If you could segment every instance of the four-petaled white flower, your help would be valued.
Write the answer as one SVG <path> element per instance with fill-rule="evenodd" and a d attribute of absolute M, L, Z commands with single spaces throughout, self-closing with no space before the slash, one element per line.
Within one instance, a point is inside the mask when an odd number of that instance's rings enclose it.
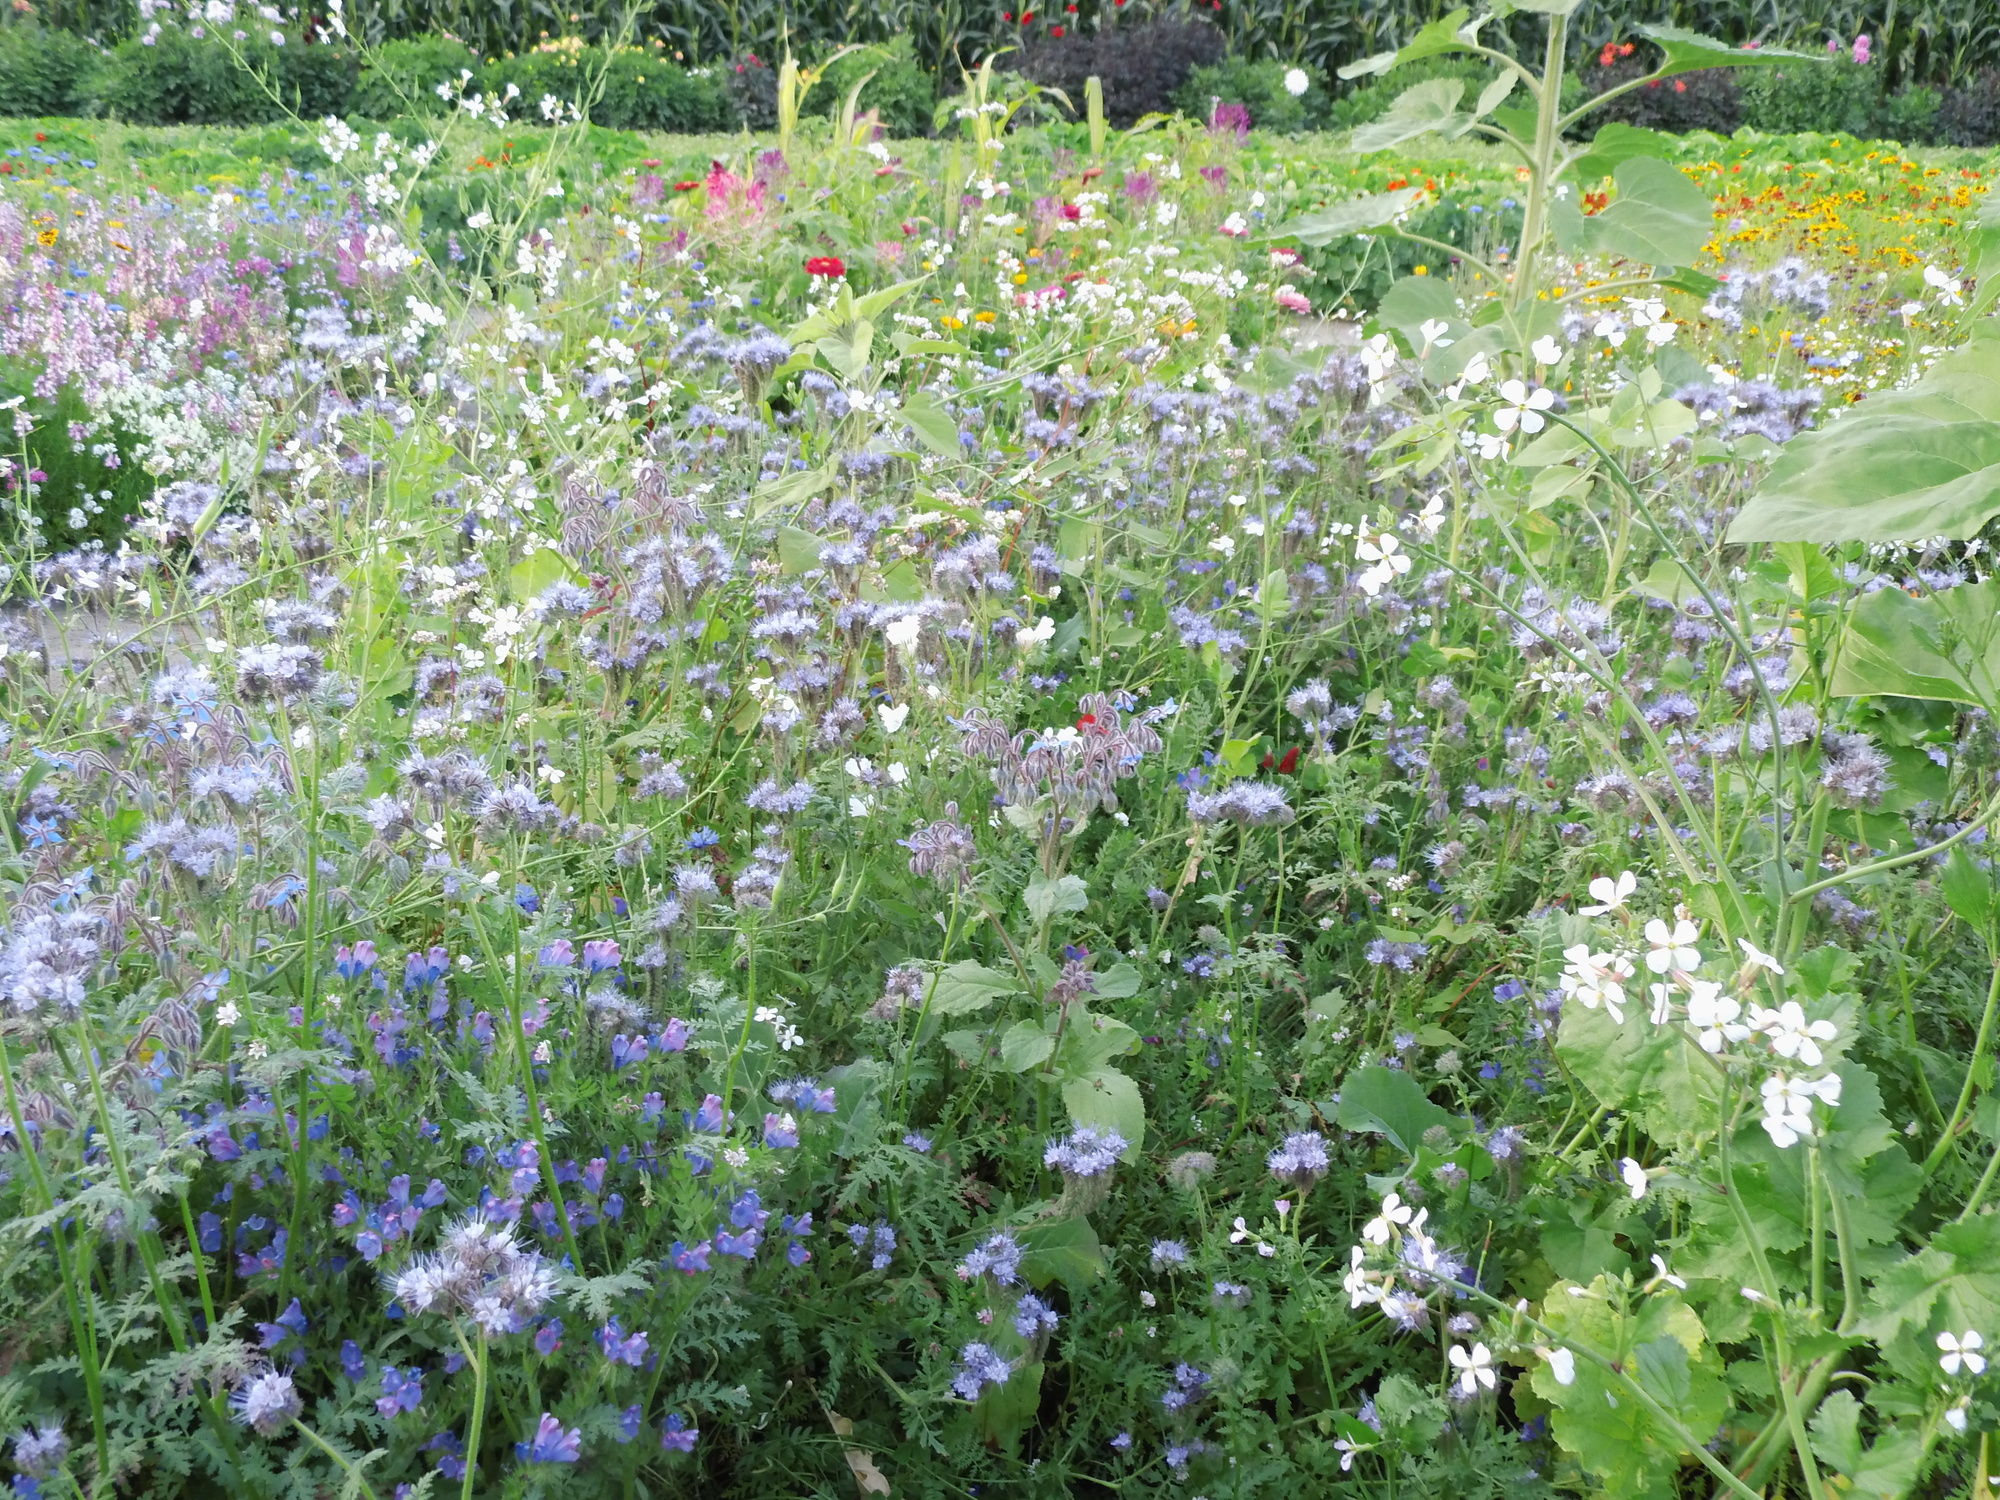
<path fill-rule="evenodd" d="M 1833 1041 L 1839 1033 L 1833 1023 L 1823 1019 L 1808 1023 L 1799 1002 L 1787 1001 L 1776 1009 L 1753 1008 L 1748 1018 L 1750 1030 L 1768 1035 L 1773 1052 L 1787 1059 L 1795 1058 L 1807 1066 L 1818 1066 L 1824 1058 L 1819 1043 Z"/>
<path fill-rule="evenodd" d="M 1445 336 L 1449 330 L 1449 323 L 1441 319 L 1430 319 L 1423 322 L 1419 328 L 1424 348 L 1447 348 L 1456 341 Z"/>
<path fill-rule="evenodd" d="M 1633 1201 L 1643 1199 L 1646 1195 L 1648 1187 L 1648 1173 L 1634 1158 L 1626 1157 L 1620 1163 L 1621 1178 L 1629 1190 Z"/>
<path fill-rule="evenodd" d="M 1463 1345 L 1452 1345 L 1448 1352 L 1449 1363 L 1459 1372 L 1457 1383 L 1461 1391 L 1468 1396 L 1476 1395 L 1481 1386 L 1491 1391 L 1496 1385 L 1496 1377 L 1492 1367 L 1491 1353 L 1484 1343 L 1474 1343 L 1469 1352 Z"/>
<path fill-rule="evenodd" d="M 1637 878 L 1631 871 L 1624 871 L 1614 880 L 1609 877 L 1598 877 L 1590 882 L 1589 893 L 1597 904 L 1580 908 L 1580 915 L 1591 916 L 1602 915 L 1622 907 L 1636 890 Z"/>
<path fill-rule="evenodd" d="M 1358 559 L 1370 565 L 1358 575 L 1356 580 L 1365 593 L 1372 597 L 1397 577 L 1411 571 L 1411 558 L 1400 551 L 1400 539 L 1387 530 L 1375 535 L 1364 533 L 1357 538 L 1355 552 Z"/>
<path fill-rule="evenodd" d="M 1725 1044 L 1743 1041 L 1751 1034 L 1750 1028 L 1740 1022 L 1741 1006 L 1724 994 L 1720 985 L 1708 981 L 1692 980 L 1687 1005 L 1687 1020 L 1697 1033 L 1697 1041 L 1703 1050 L 1713 1055 L 1720 1054 Z"/>
<path fill-rule="evenodd" d="M 1766 1078 L 1760 1087 L 1766 1116 L 1760 1123 L 1780 1149 L 1785 1149 L 1814 1134 L 1812 1107 L 1816 1100 L 1836 1107 L 1842 1090 L 1839 1074 L 1828 1074 L 1817 1080 L 1802 1079 L 1779 1073 Z"/>
<path fill-rule="evenodd" d="M 1351 1308 L 1358 1308 L 1379 1302 L 1383 1292 L 1370 1279 L 1364 1265 L 1365 1253 L 1360 1245 L 1351 1247 L 1351 1265 L 1343 1279 L 1343 1289 L 1349 1294 Z"/>
<path fill-rule="evenodd" d="M 1537 1352 L 1547 1361 L 1558 1384 L 1568 1386 L 1574 1383 L 1576 1376 L 1576 1365 L 1574 1353 L 1567 1348 L 1538 1348 Z"/>
<path fill-rule="evenodd" d="M 1513 432 L 1517 426 L 1523 433 L 1532 434 L 1542 430 L 1546 422 L 1541 414 L 1555 404 L 1555 393 L 1547 388 L 1537 387 L 1531 391 L 1521 380 L 1507 380 L 1501 385 L 1499 393 L 1504 405 L 1494 412 L 1494 425 L 1503 433 Z"/>
<path fill-rule="evenodd" d="M 1687 1285 L 1685 1280 L 1671 1273 L 1663 1257 L 1656 1253 L 1651 1256 L 1656 1272 L 1656 1280 L 1664 1282 L 1678 1289 L 1685 1290 Z"/>
<path fill-rule="evenodd" d="M 1564 352 L 1562 345 L 1552 336 L 1544 335 L 1533 342 L 1530 348 L 1531 355 L 1539 365 L 1550 366 L 1557 364 L 1563 356 Z"/>
<path fill-rule="evenodd" d="M 1365 1225 L 1362 1231 L 1362 1239 L 1377 1245 L 1386 1245 L 1394 1229 L 1410 1224 L 1413 1214 L 1412 1206 L 1401 1203 L 1399 1195 L 1391 1191 L 1382 1201 L 1380 1214 Z"/>
<path fill-rule="evenodd" d="M 911 708 L 907 703 L 900 705 L 881 704 L 877 706 L 876 713 L 885 733 L 894 734 L 900 731 L 908 717 Z"/>
<path fill-rule="evenodd" d="M 1559 988 L 1587 1008 L 1596 1009 L 1601 1003 L 1617 1023 L 1623 1024 L 1625 995 L 1623 981 L 1633 977 L 1633 967 L 1622 954 L 1592 953 L 1586 944 L 1578 944 L 1564 951 L 1566 966 L 1559 980 Z"/>
<path fill-rule="evenodd" d="M 1946 1374 L 1957 1375 L 1962 1367 L 1970 1375 L 1976 1376 L 1984 1372 L 1987 1362 L 1979 1350 L 1983 1348 L 1984 1342 L 1982 1335 L 1975 1330 L 1969 1330 L 1956 1336 L 1948 1331 L 1937 1334 L 1936 1344 L 1941 1352 L 1939 1363 Z"/>
<path fill-rule="evenodd" d="M 1699 935 L 1699 928 L 1689 920 L 1677 918 L 1671 929 L 1663 919 L 1655 918 L 1647 923 L 1644 932 L 1651 949 L 1646 957 L 1647 967 L 1655 973 L 1664 974 L 1672 970 L 1692 971 L 1700 966 L 1702 956 L 1693 946 Z"/>
<path fill-rule="evenodd" d="M 1336 1440 L 1333 1446 L 1336 1452 L 1341 1453 L 1340 1467 L 1343 1472 L 1351 1471 L 1356 1453 L 1362 1451 L 1360 1447 L 1343 1438 Z"/>

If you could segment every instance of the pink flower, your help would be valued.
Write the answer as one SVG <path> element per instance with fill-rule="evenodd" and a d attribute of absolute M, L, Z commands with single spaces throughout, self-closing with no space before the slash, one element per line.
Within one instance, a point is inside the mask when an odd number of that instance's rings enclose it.
<path fill-rule="evenodd" d="M 1871 61 L 1871 39 L 1869 35 L 1864 33 L 1856 36 L 1852 45 L 1852 59 L 1856 64 L 1865 65 Z"/>
<path fill-rule="evenodd" d="M 1309 314 L 1313 311 L 1309 299 L 1296 288 L 1285 286 L 1278 289 L 1275 294 L 1275 299 L 1278 305 L 1285 310 L 1303 315 Z"/>

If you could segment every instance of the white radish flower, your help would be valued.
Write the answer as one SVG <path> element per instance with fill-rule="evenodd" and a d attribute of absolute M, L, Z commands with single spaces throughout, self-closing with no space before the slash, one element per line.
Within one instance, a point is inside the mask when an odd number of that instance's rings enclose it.
<path fill-rule="evenodd" d="M 1767 1035 L 1774 1053 L 1782 1057 L 1797 1060 L 1810 1068 L 1819 1066 L 1824 1059 L 1819 1043 L 1833 1041 L 1839 1033 L 1833 1023 L 1822 1019 L 1808 1023 L 1799 1002 L 1787 1001 L 1776 1009 L 1753 1008 L 1748 1018 L 1750 1030 Z"/>
<path fill-rule="evenodd" d="M 1620 1174 L 1634 1201 L 1645 1198 L 1648 1188 L 1648 1173 L 1634 1158 L 1628 1157 L 1620 1162 Z"/>
<path fill-rule="evenodd" d="M 1401 1202 L 1398 1194 L 1391 1192 L 1382 1200 L 1381 1213 L 1363 1227 L 1362 1238 L 1375 1245 L 1386 1245 L 1394 1231 L 1412 1222 L 1413 1208 Z"/>
<path fill-rule="evenodd" d="M 1626 998 L 1623 981 L 1632 977 L 1634 970 L 1622 954 L 1592 953 L 1586 944 L 1578 944 L 1564 951 L 1566 966 L 1559 980 L 1559 988 L 1587 1008 L 1594 1009 L 1601 1004 L 1621 1026 L 1624 1020 L 1623 1006 Z"/>
<path fill-rule="evenodd" d="M 1384 531 L 1377 535 L 1364 534 L 1357 539 L 1355 550 L 1357 558 L 1371 565 L 1359 574 L 1356 581 L 1366 594 L 1373 597 L 1396 578 L 1409 572 L 1412 565 L 1411 559 L 1400 551 L 1400 541 L 1392 532 Z"/>
<path fill-rule="evenodd" d="M 1746 967 L 1764 969 L 1781 977 L 1787 972 L 1777 959 L 1759 949 L 1747 939 L 1739 939 L 1739 947 L 1745 955 Z"/>
<path fill-rule="evenodd" d="M 1644 932 L 1651 949 L 1646 958 L 1648 968 L 1654 973 L 1663 974 L 1675 969 L 1689 971 L 1699 967 L 1702 957 L 1694 945 L 1700 932 L 1694 922 L 1678 917 L 1671 928 L 1664 920 L 1656 918 L 1647 923 Z"/>
<path fill-rule="evenodd" d="M 1421 324 L 1419 330 L 1425 348 L 1447 348 L 1456 341 L 1445 336 L 1449 330 L 1449 323 L 1441 319 L 1428 319 Z"/>
<path fill-rule="evenodd" d="M 1545 335 L 1533 342 L 1530 348 L 1531 355 L 1539 365 L 1550 366 L 1559 363 L 1565 352 L 1561 344 L 1552 336 Z"/>
<path fill-rule="evenodd" d="M 1620 873 L 1615 881 L 1609 877 L 1598 877 L 1590 882 L 1589 893 L 1597 904 L 1580 908 L 1580 914 L 1587 916 L 1598 916 L 1623 907 L 1628 899 L 1636 891 L 1637 877 L 1629 870 Z"/>
<path fill-rule="evenodd" d="M 1546 424 L 1541 413 L 1553 408 L 1556 393 L 1540 386 L 1531 391 L 1521 380 L 1508 380 L 1501 385 L 1499 393 L 1504 405 L 1494 412 L 1494 424 L 1501 433 L 1510 433 L 1517 428 L 1527 435 L 1539 432 Z"/>
<path fill-rule="evenodd" d="M 1573 1385 L 1576 1377 L 1576 1362 L 1573 1352 L 1565 1348 L 1538 1348 L 1537 1352 L 1546 1360 L 1558 1383 L 1563 1386 Z"/>
<path fill-rule="evenodd" d="M 1692 980 L 1687 1004 L 1687 1020 L 1696 1031 L 1698 1045 L 1712 1055 L 1719 1055 L 1727 1043 L 1741 1042 L 1751 1036 L 1751 1029 L 1739 1021 L 1741 1006 L 1722 992 L 1721 986 L 1707 981 Z"/>
<path fill-rule="evenodd" d="M 1976 1376 L 1984 1372 L 1987 1362 L 1979 1350 L 1983 1348 L 1984 1340 L 1978 1331 L 1968 1330 L 1956 1336 L 1948 1331 L 1937 1334 L 1936 1344 L 1941 1352 L 1939 1364 L 1947 1375 L 1957 1375 L 1962 1367 L 1970 1375 Z"/>
<path fill-rule="evenodd" d="M 1475 1343 L 1469 1351 L 1462 1345 L 1453 1345 L 1448 1352 L 1449 1363 L 1459 1372 L 1457 1383 L 1462 1393 L 1468 1396 L 1476 1395 L 1481 1387 L 1492 1391 L 1496 1386 L 1496 1376 L 1493 1370 L 1490 1350 L 1482 1343 Z"/>

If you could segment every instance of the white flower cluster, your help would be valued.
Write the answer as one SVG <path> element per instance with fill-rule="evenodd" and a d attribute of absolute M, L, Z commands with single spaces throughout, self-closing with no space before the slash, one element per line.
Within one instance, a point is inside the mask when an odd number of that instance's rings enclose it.
<path fill-rule="evenodd" d="M 1376 1307 L 1396 1326 L 1411 1332 L 1428 1324 L 1428 1297 L 1433 1291 L 1467 1280 L 1470 1270 L 1457 1255 L 1441 1246 L 1425 1229 L 1429 1210 L 1405 1204 L 1396 1192 L 1384 1196 L 1378 1215 L 1364 1224 L 1361 1243 L 1350 1248 L 1350 1265 L 1342 1280 L 1352 1308 Z"/>
<path fill-rule="evenodd" d="M 389 1280 L 394 1297 L 411 1315 L 436 1310 L 450 1316 L 466 1314 L 491 1338 L 523 1330 L 556 1295 L 556 1272 L 536 1250 L 515 1241 L 512 1228 L 471 1216 L 445 1232 L 437 1253 L 419 1258 Z"/>
<path fill-rule="evenodd" d="M 1749 998 L 1761 975 L 1784 977 L 1784 966 L 1745 938 L 1738 942 L 1745 959 L 1735 975 L 1735 994 L 1723 983 L 1698 976 L 1704 960 L 1698 945 L 1701 931 L 1685 908 L 1676 908 L 1672 921 L 1653 917 L 1641 929 L 1647 951 L 1595 951 L 1585 942 L 1566 948 L 1559 986 L 1564 996 L 1592 1010 L 1601 1007 L 1622 1026 L 1630 983 L 1637 977 L 1639 961 L 1655 979 L 1648 983 L 1649 1017 L 1655 1027 L 1673 1023 L 1677 1009 L 1697 1045 L 1712 1056 L 1723 1057 L 1730 1048 L 1760 1037 L 1772 1057 L 1785 1065 L 1762 1080 L 1763 1127 L 1777 1146 L 1787 1148 L 1815 1134 L 1814 1103 L 1835 1107 L 1840 1101 L 1841 1079 L 1831 1072 L 1812 1078 L 1790 1072 L 1790 1065 L 1817 1070 L 1826 1060 L 1822 1045 L 1836 1040 L 1839 1031 L 1830 1020 L 1809 1020 L 1799 1002 L 1787 999 L 1769 1008 Z M 1598 877 L 1588 888 L 1595 904 L 1579 908 L 1580 915 L 1598 917 L 1619 913 L 1628 927 L 1636 921 L 1625 905 L 1638 886 L 1629 870 L 1616 878 Z"/>

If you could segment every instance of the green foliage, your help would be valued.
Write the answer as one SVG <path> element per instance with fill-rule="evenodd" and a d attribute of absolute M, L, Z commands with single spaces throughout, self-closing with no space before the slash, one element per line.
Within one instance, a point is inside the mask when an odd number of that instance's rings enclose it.
<path fill-rule="evenodd" d="M 664 58 L 656 47 L 621 47 L 614 50 L 576 46 L 554 46 L 500 59 L 483 69 L 478 80 L 481 89 L 503 94 L 510 85 L 520 91 L 519 110 L 536 117 L 543 97 L 586 108 L 590 122 L 604 128 L 698 134 L 728 129 L 735 119 L 719 77 L 711 73 L 696 74 Z"/>
<path fill-rule="evenodd" d="M 914 39 L 905 32 L 884 45 L 865 47 L 835 59 L 826 68 L 804 106 L 806 113 L 831 117 L 840 110 L 857 83 L 867 77 L 860 90 L 857 113 L 876 112 L 884 133 L 893 138 L 910 138 L 931 135 L 936 99 L 936 80 L 914 57 Z"/>
<path fill-rule="evenodd" d="M 1861 65 L 1842 55 L 1824 60 L 1758 69 L 1741 84 L 1744 122 L 1752 128 L 1773 133 L 1815 132 L 1819 134 L 1877 136 L 1884 109 L 1883 84 L 1885 70 L 1877 64 Z"/>
<path fill-rule="evenodd" d="M 100 60 L 99 50 L 70 31 L 31 23 L 0 24 L 0 116 L 19 117 L 75 116 L 86 112 L 91 93 L 90 79 Z"/>
<path fill-rule="evenodd" d="M 252 123 L 294 117 L 318 119 L 345 111 L 359 69 L 356 54 L 341 44 L 307 44 L 294 37 L 275 47 L 264 33 L 252 33 L 238 45 L 240 55 L 215 37 L 196 39 L 187 29 L 167 28 L 149 43 L 134 38 L 120 43 L 108 53 L 90 83 L 95 110 L 113 118 L 146 125 Z"/>
<path fill-rule="evenodd" d="M 1177 110 L 1193 118 L 1207 120 L 1216 101 L 1245 106 L 1255 129 L 1287 134 L 1322 126 L 1337 106 L 1322 80 L 1308 73 L 1306 90 L 1296 97 L 1286 87 L 1286 76 L 1293 69 L 1278 59 L 1256 62 L 1234 55 L 1215 65 L 1196 68 L 1174 98 Z"/>
<path fill-rule="evenodd" d="M 441 36 L 392 39 L 366 52 L 363 67 L 346 110 L 365 119 L 386 120 L 400 114 L 441 115 L 453 106 L 436 92 L 439 84 L 449 85 L 455 98 L 461 90 L 460 76 L 465 72 L 479 73 L 479 59 L 461 42 Z"/>
<path fill-rule="evenodd" d="M 1975 325 L 1969 343 L 1937 362 L 1908 389 L 1876 395 L 1850 417 L 1790 446 L 1729 530 L 1733 541 L 1830 540 L 1886 541 L 1975 536 L 2000 510 L 2000 328 L 1989 322 Z"/>

